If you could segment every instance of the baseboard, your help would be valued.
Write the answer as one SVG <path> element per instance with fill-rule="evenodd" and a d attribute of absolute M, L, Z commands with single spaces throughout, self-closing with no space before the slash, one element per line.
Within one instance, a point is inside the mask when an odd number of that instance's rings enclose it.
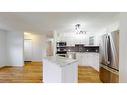
<path fill-rule="evenodd" d="M 21 65 L 6 65 L 0 66 L 0 70 L 1 69 L 5 67 L 23 67 L 24 65 L 25 64 Z"/>
<path fill-rule="evenodd" d="M 31 61 L 34 63 L 42 63 L 42 61 Z"/>
<path fill-rule="evenodd" d="M 31 61 L 23 61 L 26 62 L 33 62 Z"/>
<path fill-rule="evenodd" d="M 0 66 L 0 69 L 5 67 L 5 65 L 1 65 L 3 66 Z"/>
<path fill-rule="evenodd" d="M 8 67 L 23 67 L 25 65 L 23 64 L 21 65 L 5 65 Z"/>

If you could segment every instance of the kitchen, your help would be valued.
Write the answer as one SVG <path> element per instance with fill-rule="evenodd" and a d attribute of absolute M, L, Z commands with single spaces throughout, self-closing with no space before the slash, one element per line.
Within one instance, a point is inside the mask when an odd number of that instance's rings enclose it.
<path fill-rule="evenodd" d="M 57 42 L 57 55 L 66 57 L 76 59 L 78 59 L 78 65 L 81 66 L 90 66 L 92 67 L 99 72 L 100 72 L 100 79 L 104 82 L 110 82 L 110 71 L 112 75 L 114 79 L 112 79 L 112 82 L 118 82 L 118 78 L 119 64 L 119 46 L 119 30 L 115 31 L 112 31 L 110 35 L 110 33 L 103 34 L 103 35 L 99 37 L 102 37 L 102 39 L 98 40 L 98 45 L 97 47 L 97 42 L 95 45 L 94 36 L 89 36 L 87 40 L 89 39 L 88 45 L 82 44 L 77 44 L 69 46 L 66 46 L 67 43 L 65 42 Z M 110 37 L 110 39 L 106 40 L 105 35 L 106 36 Z M 106 61 L 107 60 L 111 63 L 106 63 Z M 106 59 L 106 56 L 108 56 L 108 59 Z M 110 42 L 105 42 L 108 41 Z M 104 34 L 105 36 L 103 36 Z"/>
<path fill-rule="evenodd" d="M 97 32 L 90 32 L 85 30 L 85 26 L 84 28 L 82 28 L 84 24 L 82 23 L 73 25 L 73 31 L 71 32 L 65 32 L 65 29 L 64 32 L 55 32 L 55 41 L 56 41 L 55 45 L 56 47 L 55 52 L 57 56 L 60 56 L 73 59 L 78 60 L 78 66 L 81 67 L 91 67 L 99 73 L 99 75 L 101 82 L 108 83 L 118 83 L 119 81 L 119 42 L 119 24 L 116 19 L 116 22 L 113 23 L 108 25 L 104 28 L 101 30 L 99 30 L 100 34 Z M 107 39 L 104 35 L 108 36 L 109 37 L 107 41 Z M 92 28 L 91 26 L 90 28 Z M 114 68 L 113 66 L 114 64 Z M 109 62 L 111 63 L 108 63 Z"/>
<path fill-rule="evenodd" d="M 127 84 L 127 43 L 126 45 L 127 37 L 127 0 L 13 0 L 13 2 L 10 0 L 1 0 L 0 17 L 0 73 L 1 95 L 13 95 L 21 93 L 24 95 L 46 94 L 47 95 L 63 95 L 67 94 L 74 95 L 82 95 L 86 94 L 91 95 L 98 94 L 102 93 L 107 95 L 114 94 L 118 95 L 122 93 L 127 93 Z"/>
<path fill-rule="evenodd" d="M 2 60 L 7 64 L 2 64 L 1 67 L 6 67 L 7 69 L 12 68 L 16 66 L 23 68 L 33 68 L 28 70 L 24 69 L 26 73 L 22 74 L 22 76 L 28 76 L 29 79 L 23 80 L 19 79 L 18 81 L 22 82 L 24 81 L 29 82 L 33 81 L 34 83 L 34 78 L 39 78 L 35 81 L 39 82 L 50 83 L 58 83 L 56 82 L 65 83 L 103 83 L 101 82 L 108 83 L 118 83 L 119 81 L 119 32 L 120 28 L 119 21 L 119 13 L 98 13 L 94 12 L 88 13 L 87 12 L 81 13 L 51 13 L 1 13 L 0 16 L 3 20 L 3 23 L 7 25 L 10 23 L 11 27 L 8 28 L 8 30 L 11 29 L 11 31 L 7 31 L 1 30 L 5 36 L 3 39 L 1 35 L 3 45 L 1 45 L 4 50 L 0 50 L 5 53 L 5 57 L 1 59 L 5 59 L 6 55 L 10 55 L 7 57 L 8 61 Z M 2 82 L 5 78 L 4 73 L 4 69 L 0 76 Z M 18 79 L 14 80 L 13 76 L 10 76 L 14 83 Z M 21 46 L 18 47 L 17 45 L 12 46 L 13 42 Z M 27 74 L 33 71 L 35 75 Z M 6 76 L 11 75 L 9 71 Z M 17 72 L 14 73 L 20 73 L 16 67 Z M 19 22 L 13 18 L 16 17 Z M 15 30 L 20 32 L 11 32 Z M 37 69 L 39 74 L 37 74 L 36 69 Z M 18 42 L 20 37 L 20 43 Z M 7 66 L 13 66 L 8 68 Z M 17 25 L 19 27 L 14 27 Z M 30 72 L 29 70 L 34 70 Z M 13 53 L 14 51 L 15 49 L 15 53 Z M 5 46 L 8 45 L 8 47 Z M 16 74 L 19 75 L 21 74 Z"/>

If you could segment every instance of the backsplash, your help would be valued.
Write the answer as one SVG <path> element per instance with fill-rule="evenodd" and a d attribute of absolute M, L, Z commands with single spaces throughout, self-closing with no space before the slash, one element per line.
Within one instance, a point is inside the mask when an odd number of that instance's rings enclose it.
<path fill-rule="evenodd" d="M 75 46 L 68 46 L 66 47 L 67 51 L 68 52 L 75 52 L 76 50 Z"/>
<path fill-rule="evenodd" d="M 66 48 L 67 52 L 99 52 L 99 46 L 67 46 Z"/>
<path fill-rule="evenodd" d="M 68 52 L 97 52 L 98 54 L 99 50 L 99 46 L 92 46 L 88 45 L 90 46 L 86 46 L 83 44 L 75 44 L 75 46 L 66 46 L 66 42 L 57 42 L 57 46 L 56 49 L 57 47 L 57 52 L 55 53 L 60 54 L 66 54 Z"/>

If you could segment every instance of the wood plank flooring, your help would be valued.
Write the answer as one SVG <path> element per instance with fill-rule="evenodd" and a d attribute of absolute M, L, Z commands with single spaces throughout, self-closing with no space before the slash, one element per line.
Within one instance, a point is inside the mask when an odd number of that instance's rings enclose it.
<path fill-rule="evenodd" d="M 42 81 L 42 64 L 40 63 L 35 62 L 37 63 L 32 62 L 34 63 L 26 63 L 24 67 L 5 67 L 0 69 L 0 82 L 3 83 L 41 83 Z"/>
<path fill-rule="evenodd" d="M 99 72 L 92 68 L 93 67 L 85 66 L 79 66 L 78 69 L 78 82 L 81 83 L 102 83 L 99 78 Z"/>
<path fill-rule="evenodd" d="M 24 67 L 6 67 L 0 68 L 0 83 L 42 83 L 42 63 L 38 62 L 33 62 L 31 63 L 26 63 Z M 101 83 L 101 81 L 99 79 L 99 75 L 97 71 L 90 67 L 85 67 L 79 66 L 78 69 L 78 82 L 81 83 Z"/>

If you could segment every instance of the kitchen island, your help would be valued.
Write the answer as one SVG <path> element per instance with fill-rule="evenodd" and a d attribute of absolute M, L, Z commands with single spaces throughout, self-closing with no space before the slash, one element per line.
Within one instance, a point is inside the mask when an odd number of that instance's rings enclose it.
<path fill-rule="evenodd" d="M 48 56 L 50 57 L 43 58 L 43 82 L 46 83 L 77 83 L 78 81 L 78 61 L 73 59 L 63 57 L 57 56 Z"/>

